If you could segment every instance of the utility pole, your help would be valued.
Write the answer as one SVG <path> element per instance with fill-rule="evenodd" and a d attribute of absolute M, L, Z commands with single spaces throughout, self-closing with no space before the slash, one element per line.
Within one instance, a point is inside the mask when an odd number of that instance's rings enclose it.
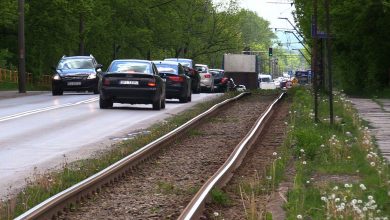
<path fill-rule="evenodd" d="M 313 0 L 313 7 L 312 28 L 312 36 L 313 40 L 312 55 L 312 65 L 313 79 L 314 99 L 314 118 L 315 122 L 319 122 L 318 113 L 318 72 L 317 57 L 318 59 L 317 50 L 318 45 L 317 30 L 317 25 L 318 5 L 317 0 Z"/>
<path fill-rule="evenodd" d="M 330 116 L 329 114 L 330 120 L 330 124 L 333 125 L 334 121 L 333 102 L 333 91 L 332 62 L 331 63 L 332 59 L 331 39 L 330 20 L 330 15 L 329 8 L 330 0 L 325 0 L 326 21 L 326 45 L 328 70 L 329 84 L 329 88 L 328 86 L 329 92 L 329 106 Z"/>
<path fill-rule="evenodd" d="M 18 15 L 19 19 L 18 28 L 18 50 L 19 48 L 18 55 L 18 61 L 19 59 L 18 68 L 18 83 L 19 93 L 26 93 L 26 80 L 25 59 L 25 39 L 24 26 L 25 28 L 24 21 L 24 0 L 19 0 L 18 3 Z"/>

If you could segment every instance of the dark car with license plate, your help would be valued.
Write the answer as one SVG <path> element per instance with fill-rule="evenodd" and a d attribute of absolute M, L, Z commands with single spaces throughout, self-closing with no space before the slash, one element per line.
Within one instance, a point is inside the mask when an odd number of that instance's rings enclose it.
<path fill-rule="evenodd" d="M 229 80 L 226 76 L 225 78 L 224 70 L 220 69 L 209 69 L 210 73 L 214 76 L 214 90 L 221 92 L 224 92 L 228 90 L 228 82 Z"/>
<path fill-rule="evenodd" d="M 191 86 L 193 93 L 200 93 L 201 89 L 201 85 L 200 80 L 201 82 L 201 77 L 198 71 L 196 70 L 195 65 L 195 64 L 192 59 L 180 58 L 166 58 L 165 61 L 172 61 L 179 62 L 184 68 L 187 74 L 191 79 Z"/>
<path fill-rule="evenodd" d="M 59 95 L 63 95 L 63 91 L 90 91 L 98 95 L 99 91 L 98 86 L 99 76 L 101 72 L 102 65 L 98 63 L 94 57 L 91 55 L 89 56 L 68 56 L 70 57 L 63 56 L 59 62 L 56 68 L 52 67 L 55 69 L 55 73 L 52 78 L 52 93 L 54 96 Z"/>
<path fill-rule="evenodd" d="M 100 101 L 99 99 L 100 108 L 104 109 L 113 107 L 113 103 L 138 104 L 152 104 L 154 110 L 165 109 L 165 82 L 159 75 L 157 68 L 153 62 L 145 60 L 132 60 L 113 60 L 107 71 L 103 74 L 99 81 L 100 93 Z"/>
<path fill-rule="evenodd" d="M 185 103 L 191 101 L 192 92 L 191 87 L 191 77 L 187 76 L 185 71 L 183 67 L 180 63 L 172 61 L 153 61 L 156 66 L 161 77 L 166 80 L 166 99 L 179 99 L 180 103 Z"/>

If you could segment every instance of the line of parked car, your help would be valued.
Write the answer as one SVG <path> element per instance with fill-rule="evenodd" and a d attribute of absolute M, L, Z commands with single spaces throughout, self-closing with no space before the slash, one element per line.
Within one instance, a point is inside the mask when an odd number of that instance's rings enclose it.
<path fill-rule="evenodd" d="M 56 67 L 52 67 L 55 73 L 52 79 L 52 92 L 53 96 L 62 95 L 64 91 L 90 91 L 96 94 L 100 93 L 99 104 L 101 109 L 112 108 L 114 103 L 139 104 L 152 104 L 154 110 L 159 110 L 165 108 L 166 99 L 179 99 L 180 103 L 190 102 L 192 93 L 200 93 L 203 89 L 211 92 L 218 91 L 223 92 L 228 89 L 228 78 L 224 77 L 224 71 L 219 69 L 209 69 L 207 65 L 201 64 L 194 64 L 193 60 L 181 58 L 169 58 L 162 60 L 151 61 L 147 60 L 125 59 L 115 60 L 111 63 L 106 72 L 102 71 L 102 65 L 98 63 L 92 55 L 89 56 L 63 56 Z"/>

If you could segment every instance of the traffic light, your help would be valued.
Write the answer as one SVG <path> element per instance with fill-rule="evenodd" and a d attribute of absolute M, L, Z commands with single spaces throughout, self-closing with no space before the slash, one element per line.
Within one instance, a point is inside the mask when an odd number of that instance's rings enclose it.
<path fill-rule="evenodd" d="M 273 48 L 269 48 L 269 56 L 272 57 L 273 55 Z"/>

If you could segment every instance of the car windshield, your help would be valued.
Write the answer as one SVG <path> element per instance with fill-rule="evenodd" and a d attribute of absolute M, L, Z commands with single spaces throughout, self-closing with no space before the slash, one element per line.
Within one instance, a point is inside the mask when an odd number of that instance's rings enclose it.
<path fill-rule="evenodd" d="M 202 73 L 207 73 L 207 68 L 203 66 L 196 66 L 196 68 L 195 66 L 196 70 Z"/>
<path fill-rule="evenodd" d="M 92 64 L 92 59 L 62 59 L 58 65 L 57 69 L 63 69 L 61 70 L 72 69 L 93 69 L 94 67 L 93 62 Z"/>
<path fill-rule="evenodd" d="M 157 70 L 158 68 L 159 73 L 166 73 L 171 74 L 178 75 L 178 67 L 177 65 L 169 64 L 156 64 Z"/>
<path fill-rule="evenodd" d="M 110 66 L 108 70 L 108 72 L 112 72 L 129 73 L 145 73 L 150 74 L 152 73 L 151 66 L 150 64 L 145 62 L 129 61 L 114 61 Z"/>

